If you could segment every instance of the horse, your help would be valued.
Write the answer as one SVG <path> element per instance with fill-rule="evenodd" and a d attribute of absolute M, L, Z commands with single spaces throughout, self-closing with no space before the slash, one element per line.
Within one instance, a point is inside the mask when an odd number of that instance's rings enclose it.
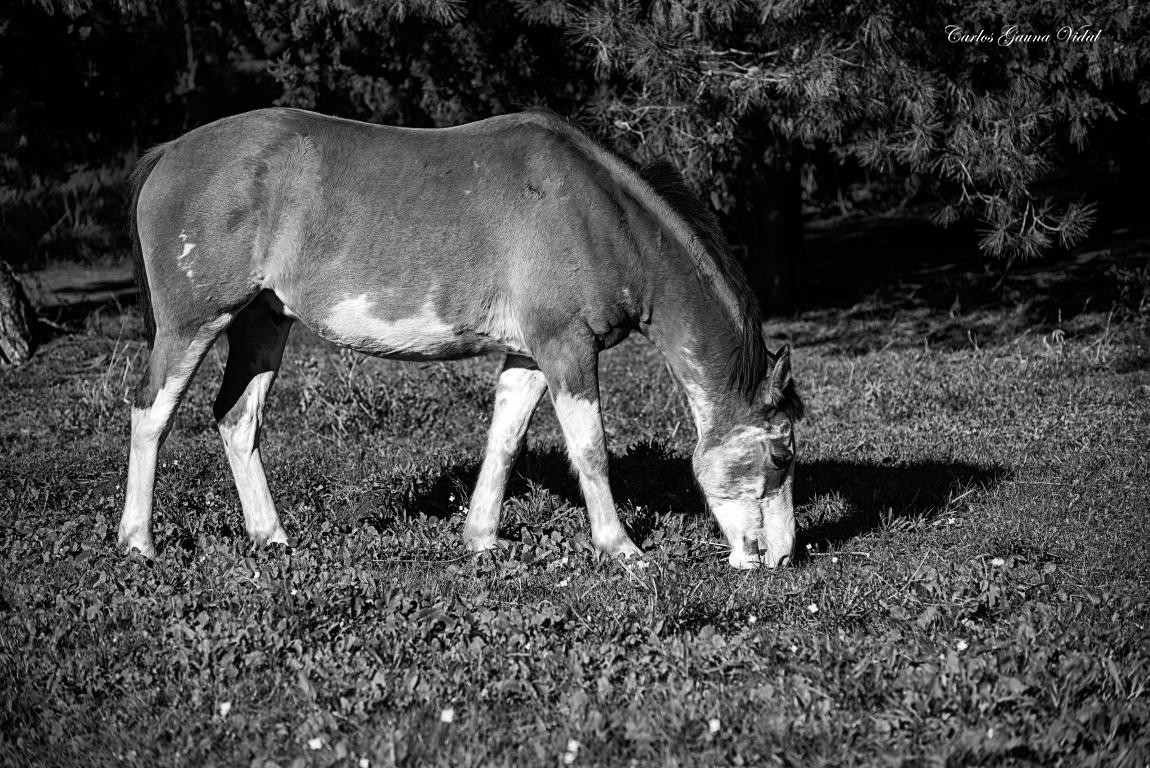
<path fill-rule="evenodd" d="M 466 548 L 477 553 L 495 547 L 509 474 L 524 443 L 528 424 L 545 391 L 550 395 L 589 516 L 592 540 L 598 551 L 619 557 L 641 554 L 618 518 L 609 483 L 598 384 L 598 355 L 637 331 L 659 348 L 688 401 L 699 438 L 691 460 L 696 479 L 730 547 L 729 565 L 741 569 L 784 564 L 794 553 L 794 423 L 802 416 L 787 345 L 771 354 L 762 336 L 760 307 L 711 214 L 667 160 L 640 166 L 607 149 L 556 114 L 526 111 L 439 130 L 377 125 L 287 108 L 267 108 L 221 119 L 152 149 L 139 160 L 131 180 L 131 236 L 150 354 L 131 399 L 131 434 L 124 510 L 117 534 L 119 547 L 153 558 L 152 509 L 156 459 L 179 404 L 207 351 L 224 332 L 230 349 L 213 412 L 236 485 L 248 535 L 256 544 L 287 542 L 264 472 L 259 446 L 264 409 L 295 321 L 329 341 L 369 355 L 412 361 L 447 360 L 502 352 L 486 451 L 461 534 Z"/>

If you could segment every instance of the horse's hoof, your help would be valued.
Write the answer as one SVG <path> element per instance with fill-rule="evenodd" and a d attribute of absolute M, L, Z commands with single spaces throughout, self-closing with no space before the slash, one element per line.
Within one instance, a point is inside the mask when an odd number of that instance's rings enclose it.
<path fill-rule="evenodd" d="M 628 559 L 633 557 L 638 558 L 643 556 L 644 552 L 627 537 L 623 535 L 622 539 L 616 539 L 604 544 L 596 543 L 596 547 L 600 552 L 614 557 Z"/>
<path fill-rule="evenodd" d="M 753 570 L 762 567 L 762 559 L 756 554 L 749 554 L 745 552 L 740 552 L 732 551 L 729 557 L 729 563 L 732 568 L 742 570 Z"/>
<path fill-rule="evenodd" d="M 280 545 L 286 547 L 290 545 L 286 533 L 282 527 L 277 526 L 271 533 L 253 532 L 249 532 L 249 538 L 258 546 Z"/>
<path fill-rule="evenodd" d="M 155 558 L 155 548 L 151 537 L 137 533 L 131 534 L 120 532 L 118 539 L 118 548 L 129 556 L 133 551 L 137 551 L 146 559 L 151 560 Z"/>
<path fill-rule="evenodd" d="M 498 548 L 498 538 L 495 533 L 488 534 L 464 535 L 464 544 L 467 551 L 473 553 L 480 553 L 492 550 Z"/>

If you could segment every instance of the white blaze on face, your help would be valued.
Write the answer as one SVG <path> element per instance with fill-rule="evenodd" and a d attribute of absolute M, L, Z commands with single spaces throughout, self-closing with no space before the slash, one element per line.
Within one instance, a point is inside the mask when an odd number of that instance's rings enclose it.
<path fill-rule="evenodd" d="M 350 347 L 379 354 L 420 353 L 433 353 L 438 349 L 450 346 L 457 338 L 456 332 L 437 315 L 430 295 L 415 314 L 393 320 L 384 319 L 373 311 L 375 306 L 365 293 L 354 297 L 348 297 L 335 304 L 324 322 L 332 340 Z"/>
<path fill-rule="evenodd" d="M 783 483 L 775 493 L 768 495 L 761 505 L 761 517 L 762 523 L 759 544 L 764 563 L 773 568 L 783 563 L 785 559 L 793 557 L 795 534 L 795 519 L 793 505 L 793 463 Z"/>
<path fill-rule="evenodd" d="M 774 568 L 793 555 L 794 537 L 794 518 L 792 496 L 793 469 L 789 469 L 782 483 L 777 487 L 767 487 L 767 481 L 778 476 L 769 472 L 767 457 L 769 438 L 775 435 L 777 429 L 745 426 L 732 430 L 721 443 L 696 456 L 695 467 L 709 505 L 731 547 L 730 564 L 736 568 L 756 568 L 762 563 Z"/>
<path fill-rule="evenodd" d="M 709 506 L 731 547 L 729 562 L 732 567 L 739 569 L 751 569 L 759 567 L 761 563 L 757 548 L 757 542 L 760 534 L 759 525 L 760 512 L 758 504 L 752 500 L 728 499 L 716 497 L 708 497 Z"/>

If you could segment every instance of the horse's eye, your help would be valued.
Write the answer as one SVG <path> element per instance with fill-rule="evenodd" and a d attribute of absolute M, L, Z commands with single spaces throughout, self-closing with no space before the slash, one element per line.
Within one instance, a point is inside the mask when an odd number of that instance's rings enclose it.
<path fill-rule="evenodd" d="M 769 455 L 773 467 L 779 470 L 785 469 L 790 465 L 795 455 L 791 452 L 771 451 Z"/>

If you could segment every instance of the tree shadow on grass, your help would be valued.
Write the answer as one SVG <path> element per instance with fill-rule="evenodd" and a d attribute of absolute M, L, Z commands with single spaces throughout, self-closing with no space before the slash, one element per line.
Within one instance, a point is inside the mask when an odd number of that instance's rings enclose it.
<path fill-rule="evenodd" d="M 799 461 L 795 479 L 795 503 L 800 515 L 796 550 L 802 558 L 809 543 L 813 548 L 839 547 L 850 540 L 898 519 L 934 518 L 942 514 L 953 501 L 971 489 L 986 490 L 1009 478 L 1009 470 L 960 462 L 927 461 L 896 463 L 823 459 Z M 633 511 L 626 521 L 632 538 L 640 543 L 658 528 L 660 513 L 670 510 L 695 518 L 710 517 L 693 475 L 689 458 L 658 441 L 636 444 L 610 457 L 610 479 L 616 503 Z M 406 513 L 417 512 L 437 517 L 447 517 L 453 505 L 470 496 L 478 474 L 479 461 L 470 460 L 446 465 L 422 479 L 399 481 L 412 490 L 400 502 Z M 534 487 L 542 487 L 568 505 L 583 506 L 582 496 L 564 451 L 558 448 L 526 451 L 517 464 L 508 487 L 508 500 L 529 495 Z M 537 525 L 544 521 L 505 521 L 500 535 L 516 538 L 521 528 Z M 825 504 L 828 499 L 842 502 Z"/>
<path fill-rule="evenodd" d="M 695 486 L 689 460 L 660 443 L 642 443 L 631 446 L 624 453 L 610 455 L 609 473 L 613 494 L 618 505 L 633 507 L 637 513 L 628 519 L 629 533 L 640 542 L 656 528 L 658 509 L 692 510 L 692 514 L 705 514 L 702 497 Z M 377 527 L 388 525 L 384 518 L 420 514 L 442 519 L 453 513 L 472 493 L 479 474 L 480 460 L 470 458 L 447 463 L 429 471 L 394 476 L 383 492 L 383 498 L 366 500 L 359 507 L 357 517 L 368 520 Z M 582 507 L 583 501 L 577 478 L 563 448 L 551 448 L 526 450 L 516 464 L 509 481 L 506 500 L 530 496 L 535 488 L 540 488 L 557 498 L 561 504 Z M 515 540 L 522 528 L 540 525 L 540 520 L 521 521 L 510 520 L 504 515 L 499 535 Z M 391 515 L 380 515 L 386 509 Z"/>
<path fill-rule="evenodd" d="M 901 519 L 932 519 L 946 512 L 949 506 L 969 491 L 985 491 L 1008 479 L 1012 474 L 1008 469 L 959 462 L 919 461 L 900 464 L 837 460 L 820 460 L 805 462 L 800 461 L 795 472 L 796 505 L 806 509 L 806 519 L 800 527 L 796 549 L 800 558 L 806 555 L 808 543 L 815 550 L 841 546 L 857 537 Z M 827 499 L 841 499 L 841 504 L 823 505 L 818 502 Z M 824 510 L 819 507 L 830 507 L 842 511 Z"/>

